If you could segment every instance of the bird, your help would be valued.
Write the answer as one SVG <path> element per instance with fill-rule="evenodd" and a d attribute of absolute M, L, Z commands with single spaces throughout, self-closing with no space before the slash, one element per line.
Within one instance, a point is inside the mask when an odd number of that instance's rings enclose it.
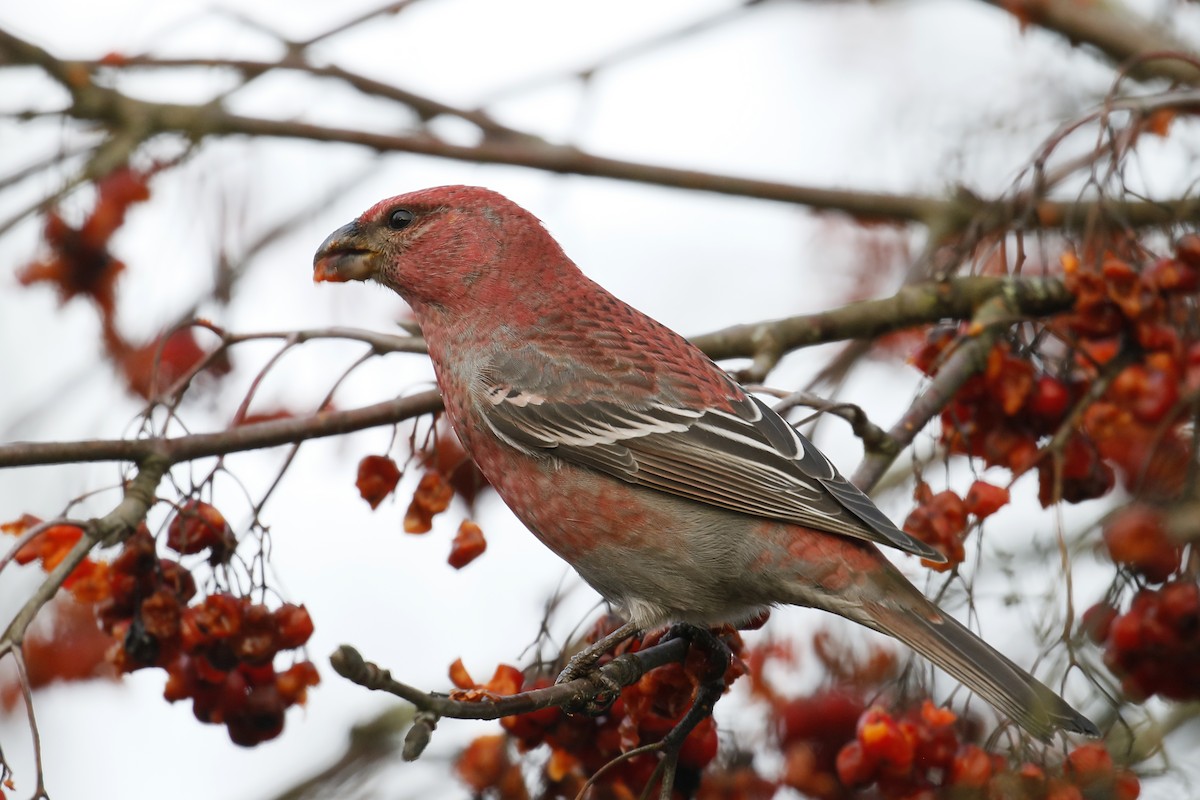
<path fill-rule="evenodd" d="M 383 199 L 326 238 L 314 256 L 314 282 L 375 281 L 407 301 L 425 339 L 449 420 L 468 453 L 516 517 L 627 619 L 623 635 L 671 623 L 711 626 L 752 620 L 776 605 L 819 608 L 900 640 L 1040 739 L 1059 731 L 1097 736 L 1098 728 L 1062 698 L 924 596 L 881 552 L 880 546 L 941 562 L 941 553 L 897 527 L 803 435 L 682 336 L 625 303 L 584 275 L 535 215 L 495 191 L 475 186 L 440 186 Z"/>

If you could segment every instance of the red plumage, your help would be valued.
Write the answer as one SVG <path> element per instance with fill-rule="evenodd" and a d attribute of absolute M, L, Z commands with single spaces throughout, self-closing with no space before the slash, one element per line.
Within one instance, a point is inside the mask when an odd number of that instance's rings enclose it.
<path fill-rule="evenodd" d="M 314 261 L 316 280 L 377 280 L 408 300 L 426 338 L 452 424 L 484 474 L 521 521 L 623 614 L 641 628 L 672 621 L 706 624 L 743 621 L 778 603 L 820 607 L 904 641 L 1040 737 L 1056 729 L 1095 734 L 1096 727 L 1063 700 L 927 600 L 878 552 L 877 543 L 938 560 L 939 554 L 898 529 L 811 444 L 679 335 L 622 302 L 583 275 L 533 215 L 498 194 L 478 187 L 438 187 L 384 200 L 326 239 Z"/>

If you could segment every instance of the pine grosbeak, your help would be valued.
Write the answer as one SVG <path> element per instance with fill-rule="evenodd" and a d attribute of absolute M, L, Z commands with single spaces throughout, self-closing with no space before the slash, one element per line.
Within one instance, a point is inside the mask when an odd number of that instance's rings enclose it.
<path fill-rule="evenodd" d="M 317 281 L 373 280 L 396 291 L 411 307 L 424 333 L 452 425 L 483 473 L 521 521 L 639 629 L 674 621 L 703 625 L 746 621 L 778 603 L 822 608 L 903 641 L 1036 735 L 1045 737 L 1057 729 L 1097 735 L 1095 726 L 1045 686 L 926 599 L 877 549 L 876 543 L 940 561 L 937 552 L 897 528 L 804 437 L 680 336 L 622 302 L 583 275 L 534 216 L 494 191 L 451 185 L 385 199 L 325 239 L 313 263 Z"/>

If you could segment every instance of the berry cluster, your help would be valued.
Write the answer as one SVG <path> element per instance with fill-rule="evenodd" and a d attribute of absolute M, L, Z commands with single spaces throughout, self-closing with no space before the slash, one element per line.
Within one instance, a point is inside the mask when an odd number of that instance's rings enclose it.
<path fill-rule="evenodd" d="M 867 707 L 860 691 L 847 686 L 835 686 L 813 694 L 781 701 L 771 705 L 780 749 L 785 759 L 781 783 L 798 791 L 803 795 L 821 800 L 832 800 L 845 794 L 837 772 L 838 753 L 854 736 L 857 721 Z"/>
<path fill-rule="evenodd" d="M 17 274 L 18 281 L 23 285 L 45 282 L 55 286 L 63 303 L 79 295 L 90 297 L 107 318 L 114 312 L 116 278 L 125 268 L 124 263 L 112 256 L 108 249 L 109 239 L 123 223 L 129 207 L 150 198 L 148 181 L 150 174 L 124 167 L 115 170 L 96 182 L 96 204 L 79 228 L 71 227 L 54 209 L 47 212 L 42 236 L 51 250 L 48 256 L 27 266 Z"/>
<path fill-rule="evenodd" d="M 1200 700 L 1200 587 L 1193 579 L 1170 581 L 1159 588 L 1144 588 L 1135 595 L 1128 611 L 1122 614 L 1106 603 L 1097 604 L 1084 613 L 1083 627 L 1090 638 L 1105 648 L 1105 663 L 1121 680 L 1124 691 L 1133 699 L 1140 700 L 1155 694 L 1174 700 Z"/>
<path fill-rule="evenodd" d="M 865 697 L 879 695 L 883 688 L 895 684 L 900 667 L 894 649 L 875 645 L 864 649 L 837 637 L 827 630 L 820 630 L 812 636 L 812 654 L 832 684 L 808 696 L 791 697 L 782 692 L 768 676 L 770 666 L 791 667 L 799 657 L 794 648 L 781 642 L 766 642 L 751 648 L 746 658 L 750 694 L 766 706 L 784 767 L 775 785 L 791 786 L 808 798 L 840 798 L 844 793 L 836 773 L 836 758 L 839 751 L 854 735 L 856 721 L 866 708 Z M 705 785 L 724 771 L 719 766 L 705 775 Z M 748 798 L 758 795 L 744 794 Z"/>
<path fill-rule="evenodd" d="M 1192 401 L 1200 387 L 1200 342 L 1194 341 L 1193 296 L 1200 287 L 1200 236 L 1187 235 L 1176 243 L 1174 255 L 1140 267 L 1135 257 L 1105 252 L 1096 269 L 1085 270 L 1073 256 L 1064 259 L 1067 284 L 1078 299 L 1073 313 L 1062 321 L 1059 328 L 1079 341 L 1081 373 L 1106 382 L 1098 399 L 1083 412 L 1082 427 L 1102 457 L 1117 468 L 1123 484 L 1138 500 L 1115 512 L 1104 525 L 1104 541 L 1111 558 L 1134 575 L 1142 587 L 1123 614 L 1114 603 L 1100 602 L 1083 614 L 1082 629 L 1105 650 L 1105 662 L 1131 698 L 1142 699 L 1154 694 L 1173 699 L 1200 698 L 1200 672 L 1194 667 L 1200 654 L 1200 591 L 1193 577 L 1169 581 L 1185 561 L 1185 548 L 1168 534 L 1164 506 L 1182 496 L 1194 459 L 1191 431 L 1187 429 Z M 1166 582 L 1158 588 L 1144 586 Z"/>
<path fill-rule="evenodd" d="M 965 559 L 964 540 L 970 528 L 970 515 L 979 521 L 994 513 L 1010 501 L 1009 490 L 977 479 L 970 488 L 965 498 L 950 490 L 934 493 L 927 483 L 919 482 L 913 492 L 917 505 L 904 522 L 904 530 L 938 549 L 948 559 L 944 564 L 922 559 L 922 564 L 940 571 L 951 569 Z"/>
<path fill-rule="evenodd" d="M 837 754 L 837 774 L 841 786 L 848 790 L 875 785 L 881 798 L 994 797 L 1015 800 L 1064 800 L 1087 797 L 1106 797 L 1115 800 L 1136 800 L 1141 787 L 1133 773 L 1115 768 L 1109 753 L 1099 744 L 1084 744 L 1071 752 L 1057 774 L 1048 774 L 1045 768 L 1027 762 L 1013 768 L 1006 758 L 959 739 L 955 713 L 926 701 L 920 707 L 897 718 L 877 706 L 867 709 L 858 719 L 854 737 Z"/>
<path fill-rule="evenodd" d="M 319 681 L 314 665 L 302 660 L 280 673 L 272 666 L 277 653 L 302 647 L 314 629 L 304 607 L 285 604 L 273 610 L 242 597 L 216 592 L 197 604 L 187 605 L 197 593 L 193 575 L 176 560 L 159 557 L 153 536 L 142 526 L 126 542 L 107 570 L 108 593 L 96 608 L 103 629 L 116 639 L 107 658 L 122 673 L 148 667 L 161 667 L 169 674 L 164 694 L 170 702 L 191 698 L 195 715 L 200 721 L 225 724 L 233 742 L 248 747 L 275 737 L 281 732 L 286 708 L 304 701 L 307 688 Z M 195 500 L 183 506 L 168 527 L 168 544 L 182 554 L 211 549 L 210 559 L 227 560 L 232 536 L 216 508 Z"/>
<path fill-rule="evenodd" d="M 1015 352 L 1008 343 L 998 343 L 990 350 L 984 370 L 969 378 L 941 412 L 941 440 L 949 452 L 981 458 L 986 465 L 1007 468 L 1015 475 L 1022 473 L 1038 462 L 1038 441 L 1054 433 L 1063 422 L 1074 401 L 1082 392 L 1082 385 L 1037 370 L 1029 359 Z M 950 348 L 961 339 L 961 331 L 937 327 L 909 360 L 926 374 L 935 375 Z M 1085 459 L 1086 451 L 1079 451 L 1071 465 L 1071 473 L 1083 475 L 1087 469 L 1099 468 Z"/>
<path fill-rule="evenodd" d="M 520 753 L 546 745 L 551 749 L 541 776 L 547 787 L 547 796 L 576 796 L 588 778 L 614 759 L 635 747 L 659 741 L 676 725 L 690 707 L 707 668 L 707 654 L 693 646 L 683 664 L 666 665 L 645 675 L 637 684 L 627 687 L 610 707 L 596 716 L 570 715 L 555 707 L 501 719 L 501 724 Z M 693 729 L 683 742 L 679 755 L 675 789 L 684 796 L 694 795 L 702 770 L 715 758 L 718 747 L 716 723 L 709 716 Z M 502 743 L 490 741 L 468 749 L 460 759 L 458 771 L 478 793 L 490 788 L 502 798 L 518 798 L 526 795 L 501 792 L 512 761 L 496 755 Z M 658 763 L 658 755 L 650 753 L 623 760 L 596 779 L 597 796 L 635 797 L 647 786 Z M 475 687 L 464 673 L 458 672 L 454 682 L 471 697 L 478 692 L 505 694 L 551 685 L 550 678 L 525 679 L 514 667 L 500 667 L 490 683 Z M 744 673 L 741 637 L 730 628 L 721 635 L 736 655 L 725 675 L 726 687 Z M 653 635 L 625 643 L 615 654 L 653 645 L 658 639 Z M 617 620 L 607 619 L 594 629 L 590 638 L 593 642 L 616 627 Z M 481 769 L 484 754 L 492 768 Z"/>
<path fill-rule="evenodd" d="M 80 296 L 90 298 L 95 304 L 100 317 L 102 336 L 107 354 L 132 393 L 151 399 L 200 366 L 210 355 L 197 342 L 191 327 L 162 334 L 142 344 L 129 343 L 119 333 L 116 318 L 117 277 L 125 270 L 125 264 L 110 252 L 111 237 L 123 225 L 130 207 L 150 199 L 150 178 L 162 167 L 156 166 L 143 172 L 123 165 L 95 181 L 95 204 L 78 227 L 70 226 L 56 210 L 47 211 L 42 233 L 49 255 L 25 266 L 16 276 L 22 285 L 46 283 L 54 287 L 63 303 Z M 220 375 L 229 372 L 229 364 L 222 358 L 214 358 L 207 365 L 209 374 Z"/>
<path fill-rule="evenodd" d="M 432 530 L 434 517 L 447 510 L 456 494 L 471 508 L 478 494 L 487 484 L 450 429 L 439 423 L 433 430 L 420 456 L 425 469 L 404 516 L 403 525 L 406 533 L 423 534 Z M 374 510 L 387 497 L 393 493 L 404 473 L 389 456 L 366 456 L 360 461 L 356 483 L 361 496 Z M 461 569 L 484 553 L 488 545 L 480 525 L 470 520 L 462 520 L 452 542 L 448 563 L 456 569 Z"/>
<path fill-rule="evenodd" d="M 303 660 L 278 673 L 272 664 L 277 653 L 303 646 L 313 631 L 312 621 L 304 607 L 285 604 L 273 610 L 244 598 L 222 593 L 208 596 L 201 604 L 186 608 L 178 620 L 177 630 L 159 630 L 173 655 L 166 663 L 159 662 L 169 673 L 164 695 L 171 702 L 191 698 L 195 717 L 202 722 L 225 725 L 233 743 L 251 747 L 281 734 L 286 708 L 305 701 L 307 689 L 320 681 L 314 664 Z"/>
<path fill-rule="evenodd" d="M 1051 362 L 1022 347 L 999 342 L 990 353 L 984 371 L 969 378 L 941 413 L 941 438 L 948 451 L 980 458 L 988 465 L 1006 467 L 1015 475 L 1037 466 L 1042 505 L 1062 500 L 1077 502 L 1102 496 L 1114 487 L 1117 467 L 1127 488 L 1146 497 L 1171 498 L 1180 492 L 1189 459 L 1188 439 L 1178 434 L 1186 409 L 1181 399 L 1200 387 L 1200 343 L 1187 343 L 1182 338 L 1190 308 L 1186 295 L 1200 288 L 1200 236 L 1189 235 L 1178 241 L 1174 256 L 1142 266 L 1136 253 L 1087 255 L 1088 267 L 1072 252 L 1062 256 L 1065 287 L 1077 298 L 1072 312 L 1047 325 L 1047 331 L 1063 343 L 1071 356 Z M 961 331 L 941 328 L 932 331 L 910 360 L 926 374 L 935 374 L 948 350 L 959 340 Z M 1083 411 L 1082 425 L 1063 439 L 1061 450 L 1052 454 L 1039 451 L 1039 444 L 1058 433 L 1076 404 L 1096 389 L 1097 380 L 1105 391 Z M 1120 356 L 1123 368 L 1112 367 Z"/>
<path fill-rule="evenodd" d="M 1085 270 L 1073 256 L 1063 258 L 1067 286 L 1077 298 L 1075 310 L 1057 325 L 1064 336 L 1073 336 L 1079 344 L 1078 363 L 1081 373 L 1093 379 L 1107 372 L 1120 353 L 1128 361 L 1110 381 L 1102 397 L 1085 410 L 1082 428 L 1102 457 L 1119 469 L 1127 489 L 1149 499 L 1170 499 L 1180 494 L 1190 461 L 1188 440 L 1181 431 L 1188 405 L 1180 399 L 1200 388 L 1200 344 L 1182 339 L 1189 326 L 1191 297 L 1200 285 L 1200 237 L 1191 234 L 1178 240 L 1174 257 L 1159 259 L 1139 270 L 1137 258 L 1105 253 L 1097 269 Z"/>

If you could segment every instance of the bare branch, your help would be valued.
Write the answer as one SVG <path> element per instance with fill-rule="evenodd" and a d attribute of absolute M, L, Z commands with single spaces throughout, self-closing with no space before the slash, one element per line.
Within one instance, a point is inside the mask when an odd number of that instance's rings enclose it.
<path fill-rule="evenodd" d="M 61 113 L 83 121 L 101 123 L 120 133 L 109 140 L 107 157 L 94 159 L 90 174 L 117 158 L 127 158 L 136 144 L 160 133 L 173 133 L 194 141 L 210 136 L 247 135 L 357 144 L 379 152 L 404 152 L 471 162 L 523 166 L 553 173 L 585 175 L 797 204 L 817 210 L 843 212 L 861 219 L 924 223 L 944 232 L 972 228 L 981 233 L 1005 228 L 1014 217 L 1014 202 L 1005 200 L 988 202 L 961 192 L 948 198 L 818 188 L 600 157 L 573 147 L 546 143 L 532 136 L 487 139 L 475 145 L 452 144 L 426 134 L 397 135 L 232 114 L 217 103 L 194 105 L 149 102 L 92 83 L 87 67 L 79 62 L 61 62 L 45 51 L 0 28 L 0 64 L 33 64 L 43 67 L 72 93 L 73 103 Z M 1023 215 L 1028 227 L 1069 228 L 1087 225 L 1099 214 L 1116 217 L 1131 227 L 1155 226 L 1200 218 L 1200 199 L 1059 202 L 1036 196 L 1023 199 L 1029 207 Z"/>
<path fill-rule="evenodd" d="M 969 319 L 984 302 L 999 295 L 1005 295 L 1007 305 L 1015 316 L 1045 316 L 1063 312 L 1071 308 L 1074 298 L 1059 279 L 1051 278 L 1009 278 L 968 276 L 906 286 L 888 298 L 858 302 L 829 311 L 731 327 L 694 338 L 693 342 L 715 360 L 757 356 L 763 352 L 781 354 L 801 347 L 843 340 L 871 338 L 900 329 L 947 319 Z"/>
<path fill-rule="evenodd" d="M 387 670 L 365 660 L 353 647 L 343 645 L 331 655 L 331 663 L 338 674 L 368 689 L 387 692 L 412 703 L 420 709 L 446 718 L 489 720 L 551 707 L 580 707 L 607 691 L 614 683 L 622 687 L 632 685 L 647 672 L 666 664 L 681 661 L 687 654 L 690 643 L 686 638 L 673 638 L 638 651 L 621 655 L 585 676 L 568 682 L 504 697 L 474 701 L 454 700 L 444 695 L 427 693 L 417 688 L 395 680 Z"/>
<path fill-rule="evenodd" d="M 164 459 L 153 455 L 145 458 L 140 462 L 138 474 L 127 486 L 123 500 L 105 517 L 91 521 L 84 528 L 84 534 L 58 565 L 48 575 L 13 618 L 0 638 L 0 656 L 21 645 L 28 627 L 39 611 L 57 592 L 71 572 L 81 563 L 95 546 L 120 538 L 132 531 L 142 521 L 155 501 L 155 490 L 171 464 Z"/>
<path fill-rule="evenodd" d="M 81 62 L 91 69 L 106 68 L 160 70 L 201 67 L 236 70 L 247 80 L 275 70 L 289 70 L 342 81 L 364 94 L 398 102 L 409 107 L 425 121 L 444 116 L 455 117 L 474 124 L 486 135 L 541 140 L 536 136 L 499 123 L 484 111 L 459 108 L 394 85 L 386 83 L 346 69 L 334 64 L 318 65 L 294 59 L 276 62 L 245 59 L 159 58 L 147 56 L 132 56 L 115 65 L 97 61 Z"/>
<path fill-rule="evenodd" d="M 1142 80 L 1157 78 L 1200 86 L 1200 66 L 1185 59 L 1174 57 L 1171 53 L 1190 54 L 1190 46 L 1170 32 L 1127 10 L 1122 4 L 1080 3 L 1073 0 L 983 0 L 990 4 L 1012 13 L 1024 24 L 1030 23 L 1061 34 L 1073 44 L 1087 44 L 1097 49 L 1118 65 L 1137 60 L 1127 74 Z"/>
<path fill-rule="evenodd" d="M 27 719 L 31 734 L 37 783 L 31 800 L 48 800 L 49 796 L 45 787 L 45 773 L 42 752 L 41 735 L 36 719 L 36 714 L 32 694 L 32 690 L 27 667 L 22 648 L 18 646 L 13 649 L 13 656 L 17 668 L 19 681 L 26 709 Z"/>
<path fill-rule="evenodd" d="M 164 459 L 170 464 L 211 456 L 264 448 L 342 434 L 397 422 L 442 410 L 441 395 L 435 391 L 427 391 L 348 411 L 319 412 L 312 416 L 263 422 L 222 431 L 174 437 L 162 437 L 127 440 L 97 440 L 73 442 L 17 443 L 0 446 L 0 468 L 96 461 L 137 461 L 153 456 Z"/>
<path fill-rule="evenodd" d="M 398 14 L 406 8 L 413 4 L 417 0 L 395 0 L 375 9 L 371 9 L 347 20 L 308 39 L 300 42 L 288 42 L 294 47 L 305 48 L 379 17 Z"/>

